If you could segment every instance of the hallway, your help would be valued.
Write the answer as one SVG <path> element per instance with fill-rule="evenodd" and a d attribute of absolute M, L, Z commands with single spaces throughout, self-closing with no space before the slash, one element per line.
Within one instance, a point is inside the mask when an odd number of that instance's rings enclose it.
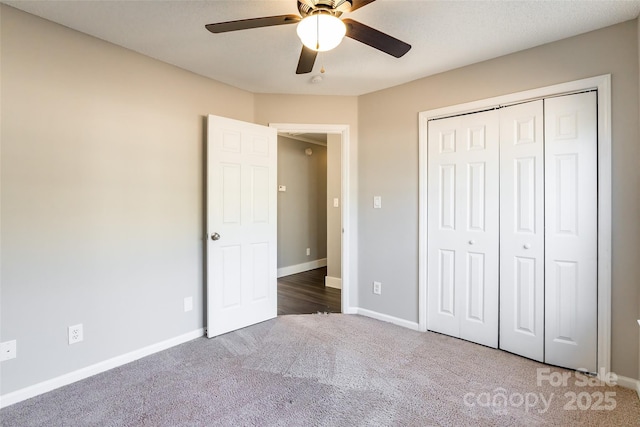
<path fill-rule="evenodd" d="M 278 279 L 278 315 L 295 314 L 307 314 L 321 312 L 326 312 L 341 313 L 341 290 L 324 286 L 324 282 L 327 271 L 326 267 L 320 268 L 282 277 Z"/>

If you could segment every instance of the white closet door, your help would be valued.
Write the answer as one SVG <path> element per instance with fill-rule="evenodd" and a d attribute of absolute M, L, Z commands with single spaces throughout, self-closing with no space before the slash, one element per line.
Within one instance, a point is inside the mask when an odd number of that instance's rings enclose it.
<path fill-rule="evenodd" d="M 497 111 L 479 113 L 429 122 L 428 175 L 428 329 L 458 337 L 492 347 L 498 347 L 498 309 L 499 147 L 499 123 Z"/>
<path fill-rule="evenodd" d="M 546 284 L 545 301 L 545 363 L 593 372 L 597 371 L 597 154 L 597 100 L 595 91 L 545 100 L 545 214 L 546 218 L 545 249 L 545 280 Z"/>
<path fill-rule="evenodd" d="M 460 336 L 460 323 L 456 300 L 457 254 L 460 249 L 458 234 L 459 220 L 456 211 L 458 207 L 458 172 L 459 166 L 458 150 L 462 144 L 461 117 L 455 117 L 428 122 L 428 187 L 427 218 L 428 238 L 427 263 L 428 269 L 427 302 L 428 306 L 427 329 L 456 337 Z"/>
<path fill-rule="evenodd" d="M 539 361 L 544 360 L 544 178 L 543 174 L 544 148 L 543 100 L 503 108 L 500 112 L 500 299 L 500 348 Z"/>

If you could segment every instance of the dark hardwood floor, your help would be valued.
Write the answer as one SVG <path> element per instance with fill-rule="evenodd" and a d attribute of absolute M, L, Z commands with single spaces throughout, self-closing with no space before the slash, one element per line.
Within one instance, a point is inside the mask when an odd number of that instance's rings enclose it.
<path fill-rule="evenodd" d="M 320 312 L 326 312 L 341 313 L 341 290 L 324 286 L 325 277 L 328 269 L 324 267 L 292 275 L 282 277 L 278 279 L 278 315 L 295 314 L 308 314 Z"/>

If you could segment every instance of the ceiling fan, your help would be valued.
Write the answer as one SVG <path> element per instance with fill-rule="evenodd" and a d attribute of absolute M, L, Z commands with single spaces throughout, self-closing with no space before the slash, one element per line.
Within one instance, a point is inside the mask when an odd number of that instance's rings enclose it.
<path fill-rule="evenodd" d="M 264 27 L 298 23 L 297 32 L 303 44 L 302 49 L 295 74 L 304 74 L 312 71 L 318 52 L 332 49 L 338 45 L 345 36 L 351 38 L 395 57 L 400 58 L 411 49 L 411 45 L 382 32 L 351 19 L 339 19 L 344 12 L 352 12 L 375 1 L 376 0 L 296 0 L 300 16 L 291 14 L 238 20 L 209 24 L 204 27 L 212 33 L 223 33 L 233 31 Z"/>

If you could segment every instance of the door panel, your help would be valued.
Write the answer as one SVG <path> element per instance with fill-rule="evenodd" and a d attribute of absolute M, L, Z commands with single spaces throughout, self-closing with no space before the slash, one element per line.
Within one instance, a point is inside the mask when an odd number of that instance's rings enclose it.
<path fill-rule="evenodd" d="M 215 116 L 208 117 L 207 162 L 207 334 L 211 337 L 275 317 L 277 313 L 276 248 L 276 175 L 277 171 L 276 130 L 266 127 Z M 211 238 L 216 233 L 221 237 L 217 241 Z"/>
<path fill-rule="evenodd" d="M 498 130 L 497 116 L 494 111 L 465 117 L 456 117 L 429 122 L 429 140 L 434 141 L 428 148 L 429 175 L 428 180 L 428 314 L 427 325 L 428 329 L 458 337 L 493 347 L 497 347 L 498 317 Z"/>
<path fill-rule="evenodd" d="M 544 147 L 543 100 L 503 108 L 500 113 L 500 170 L 500 348 L 539 361 L 544 360 L 544 179 L 543 175 Z"/>
<path fill-rule="evenodd" d="M 455 251 L 445 250 L 440 250 L 440 262 L 438 266 L 439 270 L 439 281 L 438 286 L 439 297 L 438 299 L 440 304 L 438 308 L 439 312 L 446 315 L 455 316 Z"/>
<path fill-rule="evenodd" d="M 466 314 L 461 318 L 460 337 L 467 340 L 492 347 L 498 347 L 499 273 L 499 120 L 497 111 L 489 111 L 461 117 L 461 133 L 467 139 L 461 146 L 466 149 L 458 152 L 459 173 L 465 173 L 458 179 L 464 184 L 457 195 L 458 211 L 462 215 L 459 219 L 459 224 L 464 224 L 464 228 L 458 232 L 459 246 L 458 256 L 459 270 L 457 284 L 461 294 L 459 312 Z"/>
<path fill-rule="evenodd" d="M 440 120 L 429 123 L 429 141 L 434 141 L 428 148 L 428 192 L 429 196 L 428 209 L 428 282 L 427 292 L 428 313 L 427 326 L 430 330 L 458 337 L 460 332 L 460 324 L 457 301 L 459 297 L 457 288 L 459 256 L 459 244 L 456 240 L 457 231 L 458 171 L 457 150 L 460 145 L 461 119 L 455 118 Z"/>
<path fill-rule="evenodd" d="M 484 220 L 485 208 L 485 163 L 470 163 L 468 166 L 468 172 L 467 174 L 469 179 L 468 186 L 468 202 L 467 207 L 468 211 L 467 215 L 468 223 L 468 229 L 474 231 L 484 231 L 485 227 Z"/>
<path fill-rule="evenodd" d="M 526 335 L 535 336 L 540 329 L 536 323 L 540 316 L 537 316 L 536 309 L 539 307 L 535 304 L 536 290 L 536 278 L 535 274 L 537 263 L 535 258 L 514 257 L 515 263 L 515 302 L 515 330 Z"/>
<path fill-rule="evenodd" d="M 467 287 L 466 316 L 467 320 L 482 322 L 485 320 L 484 311 L 485 279 L 485 258 L 483 253 L 475 253 L 469 252 L 467 255 Z"/>
<path fill-rule="evenodd" d="M 597 96 L 594 92 L 545 99 L 545 165 L 545 210 L 547 218 L 545 240 L 546 289 L 545 302 L 546 313 L 545 362 L 556 365 L 595 372 L 597 368 L 597 149 Z"/>
<path fill-rule="evenodd" d="M 455 199 L 456 177 L 455 164 L 440 165 L 440 210 L 440 228 L 444 230 L 455 230 Z"/>

